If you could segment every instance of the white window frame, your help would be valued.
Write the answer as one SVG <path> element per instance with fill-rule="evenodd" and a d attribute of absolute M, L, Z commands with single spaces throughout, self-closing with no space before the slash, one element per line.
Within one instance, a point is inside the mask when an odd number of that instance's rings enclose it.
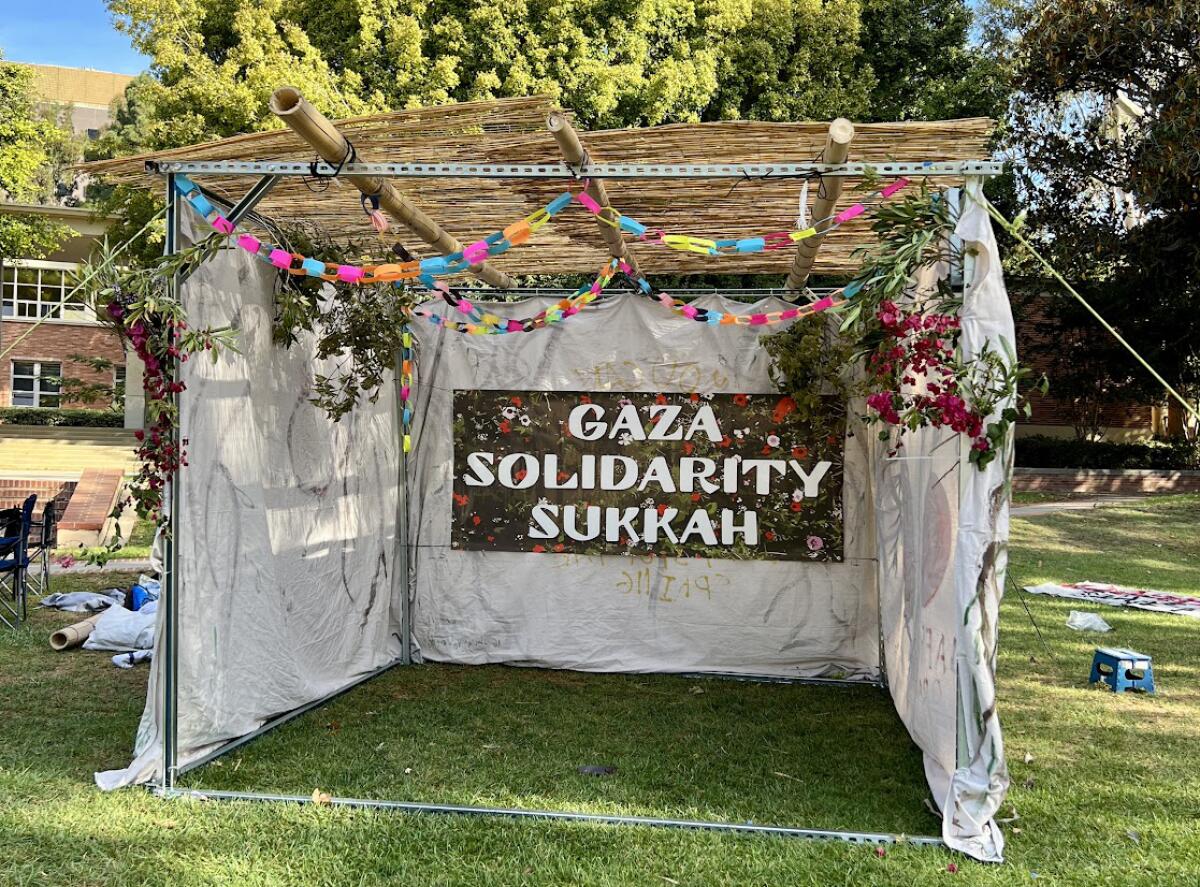
<path fill-rule="evenodd" d="M 75 287 L 75 274 L 79 267 L 78 263 L 27 259 L 6 259 L 3 263 L 3 274 L 0 278 L 0 313 L 4 321 L 33 322 L 43 318 L 50 322 L 82 323 L 95 324 L 97 319 L 90 307 L 77 303 L 59 304 Z M 23 272 L 33 272 L 33 299 L 28 298 L 29 283 L 18 284 Z M 43 283 L 43 274 L 47 270 L 62 278 L 56 283 Z"/>
<path fill-rule="evenodd" d="M 62 404 L 61 381 L 56 391 L 42 391 L 43 377 L 50 376 L 62 379 L 62 360 L 45 360 L 34 358 L 13 358 L 10 362 L 10 405 L 15 408 L 37 408 L 41 407 L 60 408 Z M 34 401 L 30 404 L 18 404 L 15 399 L 16 391 L 15 383 L 18 378 L 27 379 L 32 378 L 33 382 L 32 395 Z M 17 363 L 33 364 L 33 375 L 21 374 L 16 374 Z M 44 373 L 42 367 L 51 365 L 58 367 L 58 373 Z M 42 404 L 42 397 L 53 397 L 57 402 L 52 405 Z"/>
<path fill-rule="evenodd" d="M 126 364 L 119 363 L 114 365 L 113 370 L 113 395 L 112 402 L 114 406 L 123 408 L 125 401 L 125 387 L 127 383 L 128 375 L 128 369 Z"/>

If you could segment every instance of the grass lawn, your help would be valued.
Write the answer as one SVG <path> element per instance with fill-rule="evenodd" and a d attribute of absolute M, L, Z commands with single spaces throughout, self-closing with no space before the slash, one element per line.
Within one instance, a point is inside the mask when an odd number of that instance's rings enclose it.
<path fill-rule="evenodd" d="M 1040 640 L 1015 592 L 1003 604 L 1000 659 L 1001 709 L 1014 785 L 1003 811 L 1010 846 L 1005 866 L 983 866 L 931 849 L 893 847 L 880 859 L 871 847 L 645 829 L 404 815 L 325 808 L 160 800 L 137 788 L 103 796 L 91 786 L 91 771 L 125 764 L 143 702 L 146 670 L 118 671 L 99 653 L 51 654 L 45 636 L 70 615 L 38 612 L 30 628 L 0 636 L 0 884 L 637 884 L 785 884 L 1194 885 L 1200 879 L 1200 621 L 1103 607 L 1113 631 L 1102 640 L 1152 653 L 1160 691 L 1156 697 L 1120 696 L 1086 686 L 1091 651 L 1101 637 L 1074 633 L 1063 625 L 1073 603 L 1031 596 L 1025 600 L 1042 631 Z M 884 694 L 873 690 L 745 684 L 664 676 L 603 676 L 496 668 L 428 667 L 393 671 L 185 779 L 206 787 L 271 789 L 309 796 L 316 787 L 335 794 L 584 809 L 931 834 L 938 826 L 922 805 L 925 790 L 918 757 Z M 1200 585 L 1200 498 L 1152 498 L 1139 503 L 1014 521 L 1011 573 L 1021 581 L 1099 579 L 1195 594 Z M 72 587 L 104 587 L 136 577 L 107 573 L 70 576 Z M 582 764 L 613 764 L 616 775 L 585 778 L 574 769 Z"/>

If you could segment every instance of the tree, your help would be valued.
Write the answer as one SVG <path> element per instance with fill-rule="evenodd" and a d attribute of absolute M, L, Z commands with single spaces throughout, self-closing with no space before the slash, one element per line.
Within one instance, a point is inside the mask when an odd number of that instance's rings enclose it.
<path fill-rule="evenodd" d="M 55 172 L 69 153 L 70 137 L 54 121 L 37 114 L 32 91 L 33 72 L 28 67 L 5 62 L 0 53 L 0 197 L 10 201 L 30 203 L 44 203 L 53 199 L 56 181 Z M 56 248 L 70 233 L 67 228 L 40 216 L 0 213 L 0 257 L 37 258 Z"/>
<path fill-rule="evenodd" d="M 1001 60 L 987 51 L 988 41 L 971 41 L 972 12 L 962 0 L 862 0 L 862 42 L 876 81 L 869 97 L 870 113 L 876 120 L 925 120 L 972 116 L 1002 117 L 1010 90 L 1010 80 Z"/>
<path fill-rule="evenodd" d="M 1195 391 L 1200 381 L 1200 208 L 1200 26 L 1200 5 L 1179 0 L 1126 3 L 1114 0 L 1036 0 L 1027 11 L 1018 45 L 1017 90 L 1010 130 L 1010 149 L 1024 160 L 1021 182 L 1029 208 L 1028 223 L 1057 267 L 1074 280 L 1083 293 L 1172 384 Z M 1106 368 L 1104 386 L 1135 397 L 1161 393 L 1154 382 L 1075 305 L 1063 299 L 1056 304 L 1057 339 L 1086 343 L 1091 357 Z"/>
<path fill-rule="evenodd" d="M 962 0 L 646 0 L 239 0 L 107 0 L 118 25 L 153 62 L 153 74 L 129 85 L 124 113 L 104 149 L 156 148 L 278 126 L 266 104 L 273 87 L 294 84 L 322 111 L 336 117 L 449 102 L 544 93 L 574 110 L 588 128 L 741 117 L 776 120 L 847 116 L 862 120 L 987 112 L 995 86 L 975 73 L 979 58 L 965 47 L 970 16 Z"/>

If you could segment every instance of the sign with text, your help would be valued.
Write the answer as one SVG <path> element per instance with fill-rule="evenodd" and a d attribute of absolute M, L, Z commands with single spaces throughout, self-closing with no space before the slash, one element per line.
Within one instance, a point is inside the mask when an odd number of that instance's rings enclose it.
<path fill-rule="evenodd" d="M 841 562 L 843 555 L 842 479 L 844 451 L 840 420 L 833 434 L 798 420 L 794 401 L 778 394 L 563 392 L 456 390 L 454 394 L 454 472 L 451 545 L 456 549 L 595 554 L 641 554 Z M 830 416 L 837 404 L 829 398 Z"/>

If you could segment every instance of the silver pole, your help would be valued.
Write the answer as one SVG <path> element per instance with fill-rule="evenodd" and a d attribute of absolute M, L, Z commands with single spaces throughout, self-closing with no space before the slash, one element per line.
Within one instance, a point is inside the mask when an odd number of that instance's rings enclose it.
<path fill-rule="evenodd" d="M 757 824 L 750 822 L 726 822 L 620 815 L 593 814 L 580 812 L 411 802 L 332 797 L 326 803 L 330 806 L 387 810 L 419 814 L 447 814 L 489 816 L 533 820 L 553 820 L 612 825 L 641 826 L 736 833 L 862 844 L 903 844 L 934 847 L 945 846 L 939 837 L 813 829 Z M 193 789 L 160 789 L 158 793 L 167 798 L 189 798 L 201 800 L 272 802 L 314 804 L 313 797 L 258 793 Z"/>
<path fill-rule="evenodd" d="M 179 530 L 178 471 L 164 480 L 162 507 L 168 517 L 169 532 L 165 537 L 163 589 L 164 623 L 162 684 L 160 709 L 162 717 L 160 725 L 163 744 L 162 781 L 167 788 L 173 787 L 176 778 L 178 722 L 178 547 L 176 536 Z M 177 253 L 179 246 L 179 206 L 175 183 L 175 175 L 166 176 L 166 237 L 164 254 L 169 257 Z M 166 281 L 169 298 L 178 299 L 180 290 L 177 275 L 173 275 Z M 172 393 L 171 398 L 178 418 L 180 397 Z M 178 377 L 181 365 L 175 361 L 171 370 L 172 377 Z M 173 442 L 178 447 L 179 436 L 176 430 Z"/>

